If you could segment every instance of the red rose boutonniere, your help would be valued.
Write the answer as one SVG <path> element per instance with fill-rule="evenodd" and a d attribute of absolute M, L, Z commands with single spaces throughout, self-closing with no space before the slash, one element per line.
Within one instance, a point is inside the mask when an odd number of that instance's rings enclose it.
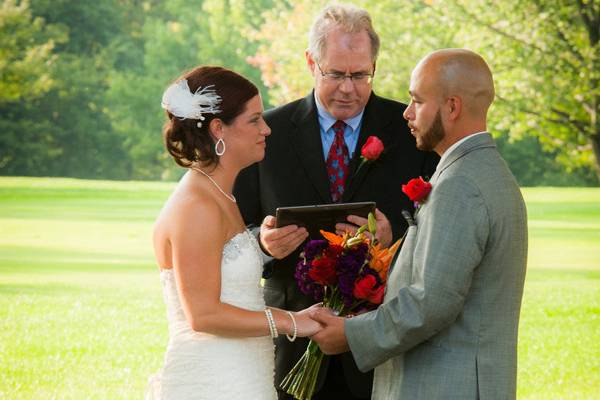
<path fill-rule="evenodd" d="M 372 161 L 377 160 L 383 151 L 384 150 L 384 146 L 382 142 L 378 137 L 374 136 L 370 136 L 365 143 L 361 149 L 361 158 L 365 161 Z"/>
<path fill-rule="evenodd" d="M 424 203 L 430 192 L 432 188 L 432 185 L 421 177 L 410 180 L 406 185 L 402 185 L 402 191 L 415 203 L 415 207 L 417 207 L 421 204 Z"/>
<path fill-rule="evenodd" d="M 371 161 L 376 161 L 384 150 L 384 145 L 382 141 L 378 137 L 374 136 L 369 136 L 364 144 L 361 149 L 361 163 L 358 168 L 357 173 L 364 163 Z"/>

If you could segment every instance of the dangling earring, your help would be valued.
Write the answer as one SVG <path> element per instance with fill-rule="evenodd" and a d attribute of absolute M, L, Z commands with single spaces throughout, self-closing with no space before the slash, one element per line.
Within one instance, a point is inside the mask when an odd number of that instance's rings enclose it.
<path fill-rule="evenodd" d="M 222 156 L 225 153 L 226 147 L 224 140 L 221 137 L 215 144 L 215 152 L 218 156 Z M 219 151 L 219 147 L 221 144 L 222 149 L 223 150 Z"/>

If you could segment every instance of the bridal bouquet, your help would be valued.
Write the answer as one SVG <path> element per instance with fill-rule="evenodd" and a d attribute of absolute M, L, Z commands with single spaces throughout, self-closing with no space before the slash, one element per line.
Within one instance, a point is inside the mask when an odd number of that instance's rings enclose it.
<path fill-rule="evenodd" d="M 382 248 L 376 239 L 371 240 L 365 233 L 368 229 L 374 239 L 376 227 L 374 215 L 369 214 L 368 224 L 362 227 L 353 235 L 345 234 L 341 236 L 329 232 L 321 231 L 325 240 L 311 240 L 306 245 L 296 268 L 295 277 L 300 290 L 305 294 L 311 296 L 317 301 L 322 301 L 324 306 L 333 309 L 340 316 L 364 312 L 377 308 L 382 302 L 389 268 L 394 255 L 400 244 L 400 240 L 389 248 Z M 281 384 L 282 389 L 297 399 L 310 400 L 313 394 L 323 356 L 317 344 L 311 340 L 303 356 L 286 376 Z"/>

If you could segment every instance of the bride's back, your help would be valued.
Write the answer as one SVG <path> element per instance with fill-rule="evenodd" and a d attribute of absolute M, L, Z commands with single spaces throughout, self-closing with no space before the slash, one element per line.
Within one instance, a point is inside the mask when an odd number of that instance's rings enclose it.
<path fill-rule="evenodd" d="M 227 208 L 228 204 L 223 202 L 221 198 L 214 194 L 212 188 L 204 181 L 187 173 L 183 177 L 161 210 L 155 222 L 153 232 L 153 244 L 156 261 L 160 269 L 169 269 L 174 266 L 172 249 L 173 243 L 188 223 L 200 226 L 205 233 L 210 229 L 217 229 L 225 232 L 221 241 L 213 244 L 219 248 L 223 247 L 228 237 L 232 236 L 243 227 L 243 223 L 238 215 L 237 208 L 231 209 Z M 202 215 L 207 213 L 218 215 L 221 222 L 220 226 L 212 226 L 203 221 Z"/>
<path fill-rule="evenodd" d="M 167 313 L 169 334 L 169 342 L 162 371 L 151 379 L 147 399 L 223 399 L 248 398 L 275 399 L 273 342 L 268 336 L 239 338 L 225 337 L 194 330 L 187 319 L 175 273 L 172 246 L 173 240 L 176 246 L 182 219 L 186 219 L 189 225 L 190 216 L 198 215 L 193 209 L 200 208 L 220 212 L 227 222 L 227 213 L 210 194 L 197 194 L 198 188 L 191 183 L 189 177 L 184 177 L 159 214 L 154 228 L 154 245 L 157 261 L 161 269 L 160 276 Z M 221 250 L 222 257 L 220 265 L 220 301 L 247 310 L 262 311 L 265 307 L 260 279 L 262 271 L 261 253 L 255 238 L 245 229 L 223 242 L 213 244 Z M 205 230 L 221 228 L 205 224 L 201 220 L 192 222 Z M 181 283 L 185 285 L 185 274 Z M 198 260 L 201 266 L 204 260 Z"/>

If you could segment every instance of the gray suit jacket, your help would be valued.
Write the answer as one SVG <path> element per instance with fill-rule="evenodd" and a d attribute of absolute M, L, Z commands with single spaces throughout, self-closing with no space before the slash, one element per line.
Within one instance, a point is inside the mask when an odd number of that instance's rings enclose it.
<path fill-rule="evenodd" d="M 516 397 L 517 343 L 518 322 L 526 268 L 527 244 L 526 209 L 516 181 L 498 152 L 490 135 L 483 134 L 470 138 L 462 143 L 441 162 L 431 180 L 433 190 L 416 215 L 416 225 L 410 227 L 401 251 L 390 275 L 383 305 L 377 310 L 345 321 L 345 330 L 352 353 L 360 369 L 366 371 L 376 367 L 372 399 L 511 399 Z"/>

